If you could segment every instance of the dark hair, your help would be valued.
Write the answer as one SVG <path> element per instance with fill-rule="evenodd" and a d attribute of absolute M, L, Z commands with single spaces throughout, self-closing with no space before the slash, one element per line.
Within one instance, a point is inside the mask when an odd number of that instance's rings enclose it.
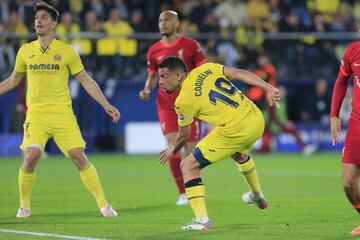
<path fill-rule="evenodd" d="M 159 64 L 159 68 L 167 68 L 171 71 L 179 71 L 185 73 L 187 73 L 187 69 L 185 63 L 178 57 L 167 57 Z"/>
<path fill-rule="evenodd" d="M 59 17 L 59 12 L 51 5 L 43 1 L 41 1 L 37 3 L 34 8 L 35 14 L 40 10 L 44 10 L 50 13 L 50 15 L 53 21 L 57 22 Z"/>

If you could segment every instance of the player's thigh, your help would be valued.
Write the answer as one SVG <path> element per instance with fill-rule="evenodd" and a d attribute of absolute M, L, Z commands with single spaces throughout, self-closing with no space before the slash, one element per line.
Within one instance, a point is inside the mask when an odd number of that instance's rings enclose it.
<path fill-rule="evenodd" d="M 158 116 L 161 128 L 163 135 L 165 135 L 169 133 L 176 132 L 178 131 L 178 119 L 177 114 L 173 111 L 165 109 L 162 109 L 158 108 Z"/>
<path fill-rule="evenodd" d="M 350 118 L 346 135 L 345 140 L 342 157 L 342 161 L 343 163 L 347 163 L 354 164 L 360 166 L 360 120 L 355 120 L 357 119 Z"/>
<path fill-rule="evenodd" d="M 264 119 L 262 113 L 256 106 L 252 111 L 247 114 L 246 117 L 241 120 L 237 123 L 232 123 L 232 125 L 228 126 L 222 130 L 222 134 L 226 136 L 232 140 L 232 145 L 237 144 L 238 148 L 236 152 L 243 153 L 248 153 L 252 149 L 255 142 L 262 137 L 264 131 L 265 125 Z"/>
<path fill-rule="evenodd" d="M 240 122 L 230 127 L 217 127 L 212 131 L 203 139 L 198 143 L 196 147 L 193 151 L 195 158 L 199 161 L 201 165 L 206 165 L 217 162 L 237 152 L 241 153 L 245 153 L 249 152 L 252 148 L 254 143 L 262 136 L 264 128 L 264 120 L 260 111 L 261 110 L 256 109 L 256 111 L 252 111 L 247 117 Z"/>
<path fill-rule="evenodd" d="M 25 121 L 23 125 L 23 138 L 21 146 L 20 144 L 20 149 L 24 151 L 26 148 L 33 147 L 38 148 L 42 153 L 44 150 L 45 146 L 47 142 L 50 137 L 49 128 L 46 122 L 46 116 L 45 118 L 40 115 L 42 114 L 37 115 L 32 114 L 28 114 Z"/>
<path fill-rule="evenodd" d="M 228 156 L 237 151 L 238 147 L 238 144 L 233 144 L 232 139 L 225 137 L 221 132 L 221 128 L 217 127 L 205 137 L 198 143 L 193 151 L 193 154 L 195 158 L 200 164 L 203 168 L 204 167 L 210 164 L 215 163 L 223 159 Z"/>
<path fill-rule="evenodd" d="M 77 123 L 76 118 L 72 112 L 70 113 L 64 113 L 58 118 L 54 124 L 53 135 L 54 140 L 57 145 L 65 156 L 69 158 L 69 151 L 73 149 L 81 148 L 85 148 L 86 144 L 82 137 L 79 127 Z"/>

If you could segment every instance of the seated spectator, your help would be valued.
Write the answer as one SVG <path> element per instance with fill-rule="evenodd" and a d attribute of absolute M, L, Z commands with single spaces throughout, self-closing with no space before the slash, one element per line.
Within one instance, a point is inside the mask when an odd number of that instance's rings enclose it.
<path fill-rule="evenodd" d="M 109 14 L 109 20 L 103 23 L 103 30 L 108 34 L 108 38 L 98 40 L 97 47 L 98 55 L 106 57 L 107 60 L 103 63 L 103 67 L 107 68 L 107 72 L 115 72 L 115 76 L 116 75 L 121 78 L 122 77 L 130 75 L 131 74 L 125 71 L 132 69 L 126 66 L 137 53 L 137 41 L 134 39 L 129 39 L 128 36 L 134 33 L 134 31 L 130 24 L 122 18 L 121 19 L 119 13 L 116 9 L 112 9 Z"/>
<path fill-rule="evenodd" d="M 17 11 L 13 10 L 10 14 L 9 20 L 4 24 L 0 23 L 0 27 L 1 31 L 0 32 L 11 32 L 20 35 L 24 35 L 24 37 L 13 39 L 0 39 L 0 71 L 8 69 L 7 66 L 13 66 L 15 62 L 15 53 L 20 46 L 25 43 L 27 38 L 28 30 L 27 28 L 20 18 Z"/>
<path fill-rule="evenodd" d="M 222 41 L 217 45 L 216 50 L 216 52 L 219 57 L 220 57 L 222 64 L 230 67 L 237 67 L 237 64 L 240 59 L 240 55 L 237 50 L 235 46 L 232 41 Z"/>
<path fill-rule="evenodd" d="M 268 2 L 269 1 L 261 0 L 249 0 L 247 4 L 247 7 L 248 17 L 255 21 L 270 19 L 270 6 Z"/>
<path fill-rule="evenodd" d="M 245 60 L 250 63 L 255 63 L 256 61 L 256 57 L 257 57 L 259 53 L 263 51 L 264 35 L 263 29 L 262 28 L 260 24 L 255 22 L 249 18 L 245 20 L 244 25 L 240 26 L 236 29 L 235 36 L 235 41 L 237 46 L 244 55 Z"/>
<path fill-rule="evenodd" d="M 230 0 L 228 1 L 224 1 L 219 4 L 214 10 L 214 14 L 219 20 L 224 19 L 225 19 L 229 22 L 230 28 L 235 28 L 240 25 L 242 25 L 247 17 L 247 8 L 246 3 L 242 0 Z"/>
<path fill-rule="evenodd" d="M 114 0 L 113 3 L 114 1 L 113 9 L 116 9 L 119 13 L 120 17 L 121 15 L 123 19 L 128 19 L 129 15 L 128 9 L 126 5 L 126 1 L 122 0 Z"/>
<path fill-rule="evenodd" d="M 100 0 L 90 0 L 85 2 L 83 10 L 81 15 L 81 19 L 84 19 L 84 17 L 88 11 L 94 11 L 98 17 L 103 22 L 108 15 L 111 7 L 107 2 Z"/>
<path fill-rule="evenodd" d="M 21 20 L 19 15 L 17 11 L 13 10 L 12 12 L 11 10 L 9 21 L 5 23 L 5 31 L 8 32 L 13 32 L 20 35 L 24 35 L 25 36 L 17 40 L 12 39 L 14 40 L 12 42 L 15 46 L 17 48 L 26 42 L 28 31 L 29 33 L 28 29 L 22 20 Z"/>
<path fill-rule="evenodd" d="M 15 51 L 14 47 L 11 43 L 10 41 L 6 41 L 5 39 L 0 39 L 0 73 L 5 70 L 9 68 L 7 67 L 10 66 L 14 64 L 15 60 Z M 5 26 L 4 24 L 0 22 L 0 32 L 5 32 Z"/>
<path fill-rule="evenodd" d="M 56 27 L 55 32 L 60 40 L 64 42 L 69 43 L 73 41 L 77 36 L 80 31 L 80 27 L 79 24 L 73 22 L 72 16 L 70 12 L 66 12 L 61 15 L 61 19 L 60 23 L 58 23 Z M 71 34 L 72 39 L 70 41 L 69 37 Z"/>

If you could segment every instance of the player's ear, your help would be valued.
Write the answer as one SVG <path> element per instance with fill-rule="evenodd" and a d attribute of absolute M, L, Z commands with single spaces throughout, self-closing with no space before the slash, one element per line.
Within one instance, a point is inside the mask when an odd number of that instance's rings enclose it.
<path fill-rule="evenodd" d="M 57 24 L 57 21 L 52 21 L 52 27 L 54 30 Z"/>
<path fill-rule="evenodd" d="M 179 71 L 177 73 L 177 82 L 181 83 L 183 78 L 183 73 Z"/>

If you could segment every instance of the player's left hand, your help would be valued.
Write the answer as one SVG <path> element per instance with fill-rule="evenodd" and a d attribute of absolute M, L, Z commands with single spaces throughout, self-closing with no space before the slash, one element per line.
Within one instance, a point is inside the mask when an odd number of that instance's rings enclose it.
<path fill-rule="evenodd" d="M 174 156 L 173 151 L 172 149 L 168 148 L 164 150 L 159 153 L 159 163 L 162 165 L 164 165 L 168 160 Z"/>
<path fill-rule="evenodd" d="M 280 90 L 274 87 L 271 87 L 268 91 L 266 97 L 267 95 L 267 100 L 270 106 L 276 105 L 275 106 L 278 108 L 280 108 L 280 106 L 278 102 L 281 98 L 280 97 Z"/>
<path fill-rule="evenodd" d="M 118 109 L 111 105 L 108 106 L 103 109 L 105 110 L 107 114 L 111 116 L 114 123 L 118 122 L 120 118 L 120 113 Z"/>

